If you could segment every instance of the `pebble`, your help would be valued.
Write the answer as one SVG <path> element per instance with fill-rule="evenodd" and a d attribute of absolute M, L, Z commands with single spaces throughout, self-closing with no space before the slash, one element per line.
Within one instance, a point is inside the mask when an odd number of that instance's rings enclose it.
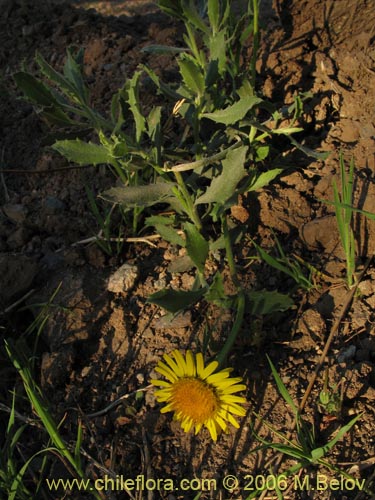
<path fill-rule="evenodd" d="M 59 199 L 55 197 L 51 196 L 47 196 L 44 203 L 44 206 L 46 213 L 50 215 L 59 213 L 65 209 L 65 204 Z"/>
<path fill-rule="evenodd" d="M 21 204 L 9 204 L 11 203 L 3 205 L 2 209 L 5 215 L 13 222 L 18 223 L 22 223 L 26 218 L 27 214 L 27 210 L 25 206 Z"/>
<path fill-rule="evenodd" d="M 9 248 L 14 250 L 23 247 L 27 242 L 30 236 L 30 232 L 25 228 L 21 227 L 17 229 L 7 238 L 7 244 Z"/>
<path fill-rule="evenodd" d="M 351 345 L 346 348 L 341 350 L 340 351 L 337 357 L 338 364 L 348 360 L 353 359 L 356 353 L 356 346 L 352 345 Z"/>
<path fill-rule="evenodd" d="M 134 286 L 139 276 L 139 270 L 137 265 L 125 263 L 112 274 L 109 278 L 107 287 L 108 291 L 115 293 L 121 293 L 130 291 Z"/>

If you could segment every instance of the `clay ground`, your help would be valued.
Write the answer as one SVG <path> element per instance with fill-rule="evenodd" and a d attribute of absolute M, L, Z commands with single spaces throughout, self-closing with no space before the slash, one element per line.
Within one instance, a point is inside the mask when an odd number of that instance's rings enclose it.
<path fill-rule="evenodd" d="M 317 403 L 323 386 L 324 370 L 320 372 L 303 416 L 314 425 L 317 445 L 324 445 L 355 415 L 362 413 L 360 420 L 327 456 L 328 462 L 359 479 L 364 479 L 372 492 L 375 457 L 375 364 L 375 270 L 372 258 L 375 248 L 375 222 L 356 214 L 357 264 L 359 273 L 367 266 L 352 302 L 344 282 L 345 264 L 333 208 L 320 200 L 333 200 L 332 179 L 338 179 L 340 150 L 346 162 L 355 161 L 355 206 L 375 214 L 375 4 L 373 0 L 276 0 L 262 12 L 262 39 L 257 70 L 259 92 L 280 107 L 291 103 L 296 92 L 312 94 L 305 102 L 304 131 L 298 138 L 306 147 L 331 153 L 326 161 L 319 161 L 291 148 L 286 156 L 288 170 L 272 186 L 258 192 L 255 199 L 243 200 L 250 215 L 245 243 L 235 251 L 242 281 L 255 289 L 276 289 L 293 297 L 295 308 L 271 317 L 247 317 L 239 339 L 228 362 L 247 383 L 248 412 L 239 429 L 213 443 L 205 432 L 197 436 L 185 435 L 169 415 L 161 415 L 151 390 L 138 400 L 132 397 L 101 415 L 90 417 L 123 395 L 147 386 L 160 356 L 174 349 L 201 348 L 208 330 L 220 346 L 233 320 L 232 314 L 201 304 L 171 322 L 162 319 L 163 311 L 147 302 L 147 296 L 164 286 L 190 288 L 193 278 L 189 273 L 170 273 L 169 266 L 177 256 L 176 249 L 157 239 L 152 246 L 143 241 L 125 241 L 120 250 L 108 255 L 91 239 L 101 230 L 87 200 L 86 187 L 96 194 L 116 181 L 105 168 L 65 169 L 69 163 L 46 147 L 47 127 L 15 87 L 12 74 L 22 66 L 35 72 L 34 52 L 38 49 L 53 66 L 61 70 L 68 45 L 85 47 L 85 76 L 92 92 L 92 104 L 100 110 L 107 110 L 112 95 L 141 63 L 147 63 L 167 80 L 176 66 L 171 56 L 151 56 L 139 50 L 150 43 L 175 45 L 183 30 L 149 1 L 36 2 L 20 0 L 0 0 L 0 52 L 1 166 L 0 181 L 0 335 L 17 339 L 33 320 L 38 304 L 47 303 L 58 289 L 36 351 L 35 378 L 48 402 L 65 440 L 74 445 L 79 419 L 83 425 L 84 468 L 90 478 L 99 478 L 107 473 L 132 478 L 142 473 L 149 478 L 215 478 L 219 490 L 202 492 L 201 498 L 245 499 L 251 492 L 240 488 L 231 493 L 218 486 L 228 473 L 242 477 L 283 471 L 292 461 L 277 462 L 276 451 L 249 452 L 259 444 L 255 432 L 267 439 L 280 441 L 256 414 L 285 436 L 292 427 L 293 416 L 279 395 L 265 355 L 270 356 L 293 399 L 300 403 L 337 317 L 342 319 L 326 358 L 331 384 L 340 384 L 342 407 L 332 418 Z M 295 290 L 293 281 L 258 260 L 249 259 L 256 254 L 249 237 L 270 252 L 275 246 L 272 230 L 277 236 L 286 254 L 297 255 L 320 272 L 313 275 L 316 285 L 311 291 Z M 297 499 L 317 498 L 360 499 L 372 497 L 358 490 L 297 491 L 291 487 L 284 498 Z M 0 402 L 9 407 L 14 385 L 20 390 L 20 382 L 1 349 Z M 113 293 L 108 288 L 108 278 L 125 262 L 133 266 L 135 280 L 124 293 Z M 48 438 L 42 430 L 30 427 L 20 453 L 24 460 L 48 444 Z M 133 492 L 134 498 L 193 499 L 198 492 Z M 53 454 L 46 472 L 48 477 L 69 477 L 69 472 Z M 90 498 L 82 492 L 45 493 L 38 498 Z M 335 474 L 320 466 L 306 468 L 301 477 L 321 473 L 333 478 Z M 21 399 L 16 409 L 25 417 L 33 415 L 29 403 Z M 103 498 L 129 498 L 128 492 L 103 492 Z M 38 466 L 25 478 L 32 490 Z M 4 428 L 8 415 L 1 411 L 0 428 Z M 123 227 L 122 238 L 130 236 Z"/>

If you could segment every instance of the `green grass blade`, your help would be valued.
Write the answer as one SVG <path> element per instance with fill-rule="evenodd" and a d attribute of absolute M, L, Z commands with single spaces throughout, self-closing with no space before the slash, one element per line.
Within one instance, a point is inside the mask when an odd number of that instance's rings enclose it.
<path fill-rule="evenodd" d="M 298 408 L 295 404 L 288 392 L 284 384 L 281 379 L 268 355 L 267 354 L 267 358 L 271 368 L 272 373 L 279 391 L 281 395 L 288 405 L 290 406 L 294 413 L 297 418 L 299 416 L 299 412 Z"/>

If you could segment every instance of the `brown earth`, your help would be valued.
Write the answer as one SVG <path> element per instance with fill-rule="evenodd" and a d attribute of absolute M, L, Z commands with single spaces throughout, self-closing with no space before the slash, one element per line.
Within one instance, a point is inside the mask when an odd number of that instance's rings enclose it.
<path fill-rule="evenodd" d="M 263 33 L 258 68 L 259 91 L 277 105 L 291 104 L 296 93 L 310 93 L 303 118 L 304 132 L 297 138 L 305 147 L 330 153 L 328 160 L 319 161 L 291 148 L 285 158 L 286 174 L 247 203 L 251 204 L 248 235 L 270 252 L 275 245 L 272 230 L 276 233 L 287 255 L 296 254 L 317 269 L 315 288 L 309 292 L 292 292 L 296 307 L 285 313 L 262 318 L 248 316 L 229 362 L 247 383 L 248 414 L 239 429 L 213 443 L 204 431 L 197 436 L 185 435 L 169 415 L 162 415 L 151 391 L 146 391 L 142 399 L 131 398 L 98 416 L 92 416 L 123 395 L 148 385 L 158 359 L 173 349 L 201 348 L 207 328 L 220 346 L 233 320 L 232 313 L 201 305 L 170 322 L 163 318 L 161 310 L 146 302 L 148 295 L 166 285 L 189 289 L 194 278 L 188 273 L 170 273 L 168 265 L 175 260 L 179 251 L 158 240 L 152 243 L 125 241 L 120 252 L 109 258 L 93 241 L 100 229 L 87 201 L 86 186 L 96 194 L 114 183 L 114 178 L 100 168 L 57 170 L 68 166 L 67 162 L 44 147 L 48 130 L 30 105 L 21 100 L 11 75 L 23 65 L 30 71 L 37 70 L 33 59 L 36 49 L 59 70 L 69 45 L 85 47 L 85 69 L 94 107 L 106 111 L 112 95 L 141 63 L 147 63 L 167 79 L 174 73 L 174 60 L 168 56 L 149 56 L 139 50 L 150 43 L 175 45 L 183 30 L 148 1 L 35 2 L 28 0 L 1 0 L 0 39 L 1 170 L 0 177 L 0 302 L 4 331 L 15 337 L 30 318 L 18 308 L 26 303 L 35 312 L 37 304 L 48 302 L 57 290 L 39 348 L 38 379 L 57 422 L 64 418 L 61 429 L 65 440 L 74 444 L 78 419 L 84 424 L 85 471 L 93 479 L 109 474 L 135 478 L 140 474 L 153 479 L 216 478 L 218 490 L 203 492 L 200 498 L 246 499 L 250 494 L 248 475 L 269 475 L 293 463 L 285 461 L 276 468 L 276 451 L 249 452 L 259 444 L 252 431 L 267 439 L 279 441 L 255 413 L 284 435 L 292 428 L 293 416 L 279 395 L 265 356 L 269 354 L 294 401 L 301 401 L 333 325 L 350 293 L 342 280 L 345 266 L 333 209 L 320 200 L 333 200 L 332 181 L 339 178 L 339 151 L 348 163 L 355 158 L 356 206 L 375 214 L 375 5 L 373 0 L 276 0 L 262 13 Z M 315 424 L 316 442 L 323 446 L 352 416 L 362 413 L 360 420 L 326 457 L 330 463 L 366 481 L 373 492 L 375 444 L 374 400 L 375 396 L 375 270 L 371 261 L 347 312 L 343 316 L 327 358 L 331 383 L 343 386 L 343 409 L 331 419 L 317 403 L 325 372 L 320 372 L 304 413 L 306 419 Z M 249 240 L 236 252 L 243 282 L 257 289 L 276 289 L 285 293 L 293 291 L 294 282 L 260 262 L 248 259 L 256 253 Z M 375 252 L 375 222 L 356 214 L 355 223 L 359 272 Z M 356 490 L 297 491 L 291 482 L 285 498 L 371 498 Z M 107 492 L 102 498 L 193 499 L 198 492 L 175 492 Z M 222 479 L 230 473 L 242 478 L 242 487 L 231 493 L 222 488 Z M 14 375 L 5 370 L 0 399 L 9 402 L 8 388 L 14 386 Z M 47 438 L 34 432 L 24 456 L 32 455 Z M 119 290 L 113 275 L 126 262 L 126 286 Z M 53 457 L 49 477 L 65 477 L 64 467 Z M 329 469 L 308 467 L 303 474 L 336 477 Z M 75 491 L 50 498 L 85 498 L 89 496 Z"/>

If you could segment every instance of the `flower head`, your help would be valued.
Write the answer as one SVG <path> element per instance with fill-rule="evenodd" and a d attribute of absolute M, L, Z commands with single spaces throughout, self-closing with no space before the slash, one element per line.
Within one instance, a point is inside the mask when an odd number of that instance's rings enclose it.
<path fill-rule="evenodd" d="M 229 423 L 238 428 L 239 424 L 233 415 L 244 416 L 247 411 L 239 404 L 246 403 L 245 398 L 234 394 L 240 391 L 245 390 L 246 386 L 240 383 L 243 379 L 229 377 L 232 368 L 227 368 L 214 373 L 218 366 L 218 362 L 214 361 L 204 366 L 203 356 L 200 352 L 194 356 L 191 351 L 187 351 L 185 358 L 180 351 L 176 350 L 169 355 L 163 355 L 165 362 L 160 361 L 155 370 L 168 380 L 161 380 L 157 379 L 151 380 L 152 385 L 162 387 L 156 391 L 155 395 L 158 401 L 167 405 L 160 409 L 162 413 L 173 411 L 175 420 L 180 420 L 183 431 L 188 432 L 194 427 L 196 435 L 204 425 L 209 431 L 212 438 L 215 442 L 220 429 L 227 433 Z"/>

